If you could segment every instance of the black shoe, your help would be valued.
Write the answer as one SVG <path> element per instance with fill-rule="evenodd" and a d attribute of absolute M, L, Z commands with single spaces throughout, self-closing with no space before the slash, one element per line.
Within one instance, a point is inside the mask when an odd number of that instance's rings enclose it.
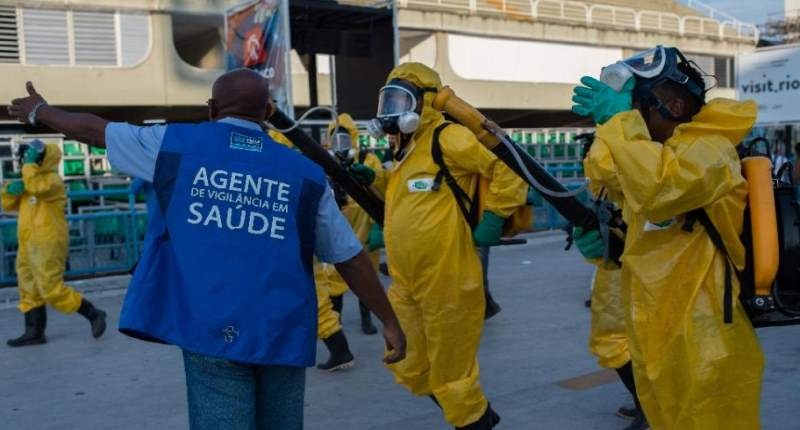
<path fill-rule="evenodd" d="M 90 302 L 84 298 L 77 312 L 84 317 L 90 322 L 92 335 L 95 338 L 102 336 L 106 329 L 106 313 L 103 311 L 97 308 Z"/>
<path fill-rule="evenodd" d="M 456 427 L 455 430 L 490 430 L 499 424 L 501 420 L 500 416 L 491 408 L 491 405 L 489 405 L 486 411 L 483 415 L 479 420 L 475 422 L 462 427 Z"/>
<path fill-rule="evenodd" d="M 636 417 L 632 423 L 623 430 L 650 430 L 650 427 L 644 414 L 640 412 L 638 412 Z"/>
<path fill-rule="evenodd" d="M 484 320 L 489 320 L 490 319 L 502 311 L 502 309 L 492 298 L 491 300 L 487 300 L 485 308 L 485 315 Z"/>
<path fill-rule="evenodd" d="M 347 340 L 343 332 L 340 330 L 329 337 L 323 340 L 330 353 L 330 356 L 327 362 L 317 365 L 318 369 L 331 372 L 352 368 L 354 364 L 354 358 L 351 352 L 350 352 Z"/>
<path fill-rule="evenodd" d="M 388 264 L 385 262 L 383 262 L 379 264 L 379 272 L 385 276 L 389 277 Z"/>
<path fill-rule="evenodd" d="M 497 304 L 487 286 L 485 284 L 484 288 L 485 298 L 485 315 L 483 319 L 488 320 L 494 316 L 501 312 L 502 308 Z"/>
<path fill-rule="evenodd" d="M 372 321 L 371 316 L 370 310 L 366 306 L 366 305 L 359 301 L 359 306 L 361 321 L 361 328 L 363 333 L 367 335 L 375 335 L 378 331 Z"/>
<path fill-rule="evenodd" d="M 497 426 L 500 422 L 501 421 L 501 417 L 490 407 L 489 408 L 490 413 L 491 411 L 491 415 L 492 427 L 493 427 Z"/>
<path fill-rule="evenodd" d="M 625 406 L 620 407 L 615 414 L 620 417 L 625 419 L 629 419 L 633 420 L 639 415 L 639 411 L 635 405 L 629 406 L 631 407 Z"/>
<path fill-rule="evenodd" d="M 41 306 L 32 309 L 24 314 L 25 328 L 25 332 L 18 338 L 8 340 L 7 345 L 11 347 L 19 347 L 46 343 L 45 331 L 47 319 L 46 310 L 45 306 Z"/>

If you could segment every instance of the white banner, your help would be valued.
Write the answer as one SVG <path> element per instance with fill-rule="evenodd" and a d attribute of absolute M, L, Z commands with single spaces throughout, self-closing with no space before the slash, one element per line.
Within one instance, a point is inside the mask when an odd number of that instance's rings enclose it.
<path fill-rule="evenodd" d="M 450 34 L 448 38 L 449 61 L 452 69 L 456 74 L 464 79 L 531 83 L 559 83 L 577 85 L 583 75 L 598 76 L 601 68 L 622 59 L 622 48 L 577 45 L 573 44 L 493 38 Z"/>
<path fill-rule="evenodd" d="M 742 100 L 753 99 L 759 104 L 758 124 L 772 124 L 777 123 L 800 122 L 800 45 L 785 46 L 765 49 L 739 55 L 736 62 L 737 92 L 738 99 Z"/>

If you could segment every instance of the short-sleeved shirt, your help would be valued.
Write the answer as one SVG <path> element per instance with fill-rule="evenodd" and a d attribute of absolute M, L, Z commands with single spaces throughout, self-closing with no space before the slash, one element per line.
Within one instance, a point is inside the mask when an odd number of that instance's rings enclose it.
<path fill-rule="evenodd" d="M 108 160 L 113 167 L 131 176 L 152 183 L 157 159 L 166 130 L 169 125 L 137 126 L 126 123 L 112 123 L 106 127 L 105 137 Z M 316 218 L 315 243 L 315 255 L 323 262 L 334 264 L 350 260 L 364 248 L 353 232 L 351 227 L 338 208 L 332 190 L 328 187 L 321 197 Z M 218 121 L 249 129 L 261 130 L 260 124 L 235 118 L 223 118 Z"/>

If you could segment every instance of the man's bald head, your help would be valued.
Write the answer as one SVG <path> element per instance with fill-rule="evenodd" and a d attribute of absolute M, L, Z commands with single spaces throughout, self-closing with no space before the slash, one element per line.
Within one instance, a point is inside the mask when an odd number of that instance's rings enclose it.
<path fill-rule="evenodd" d="M 212 89 L 212 99 L 209 105 L 209 115 L 212 120 L 224 117 L 236 117 L 252 121 L 260 122 L 264 120 L 270 98 L 267 80 L 255 71 L 247 69 L 237 69 L 221 75 L 214 83 Z"/>

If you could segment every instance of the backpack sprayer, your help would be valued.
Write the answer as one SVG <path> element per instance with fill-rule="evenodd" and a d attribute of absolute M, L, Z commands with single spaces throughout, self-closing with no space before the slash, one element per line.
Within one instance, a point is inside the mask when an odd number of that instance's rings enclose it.
<path fill-rule="evenodd" d="M 783 169 L 775 175 L 769 157 L 754 150 L 755 144 L 766 139 L 758 138 L 739 147 L 743 176 L 748 180 L 748 200 L 742 236 L 746 251 L 746 269 L 738 274 L 741 282 L 740 299 L 755 327 L 800 324 L 800 203 L 792 180 L 784 181 Z M 788 162 L 783 168 L 792 167 Z"/>
<path fill-rule="evenodd" d="M 625 227 L 621 220 L 593 210 L 582 203 L 576 196 L 584 189 L 569 191 L 531 156 L 511 140 L 497 124 L 491 121 L 465 101 L 456 96 L 451 87 L 444 87 L 436 96 L 433 102 L 433 107 L 448 114 L 473 132 L 481 143 L 524 180 L 541 193 L 543 197 L 563 216 L 575 226 L 580 226 L 586 231 L 598 228 L 608 244 L 607 257 L 618 263 L 623 250 Z"/>

